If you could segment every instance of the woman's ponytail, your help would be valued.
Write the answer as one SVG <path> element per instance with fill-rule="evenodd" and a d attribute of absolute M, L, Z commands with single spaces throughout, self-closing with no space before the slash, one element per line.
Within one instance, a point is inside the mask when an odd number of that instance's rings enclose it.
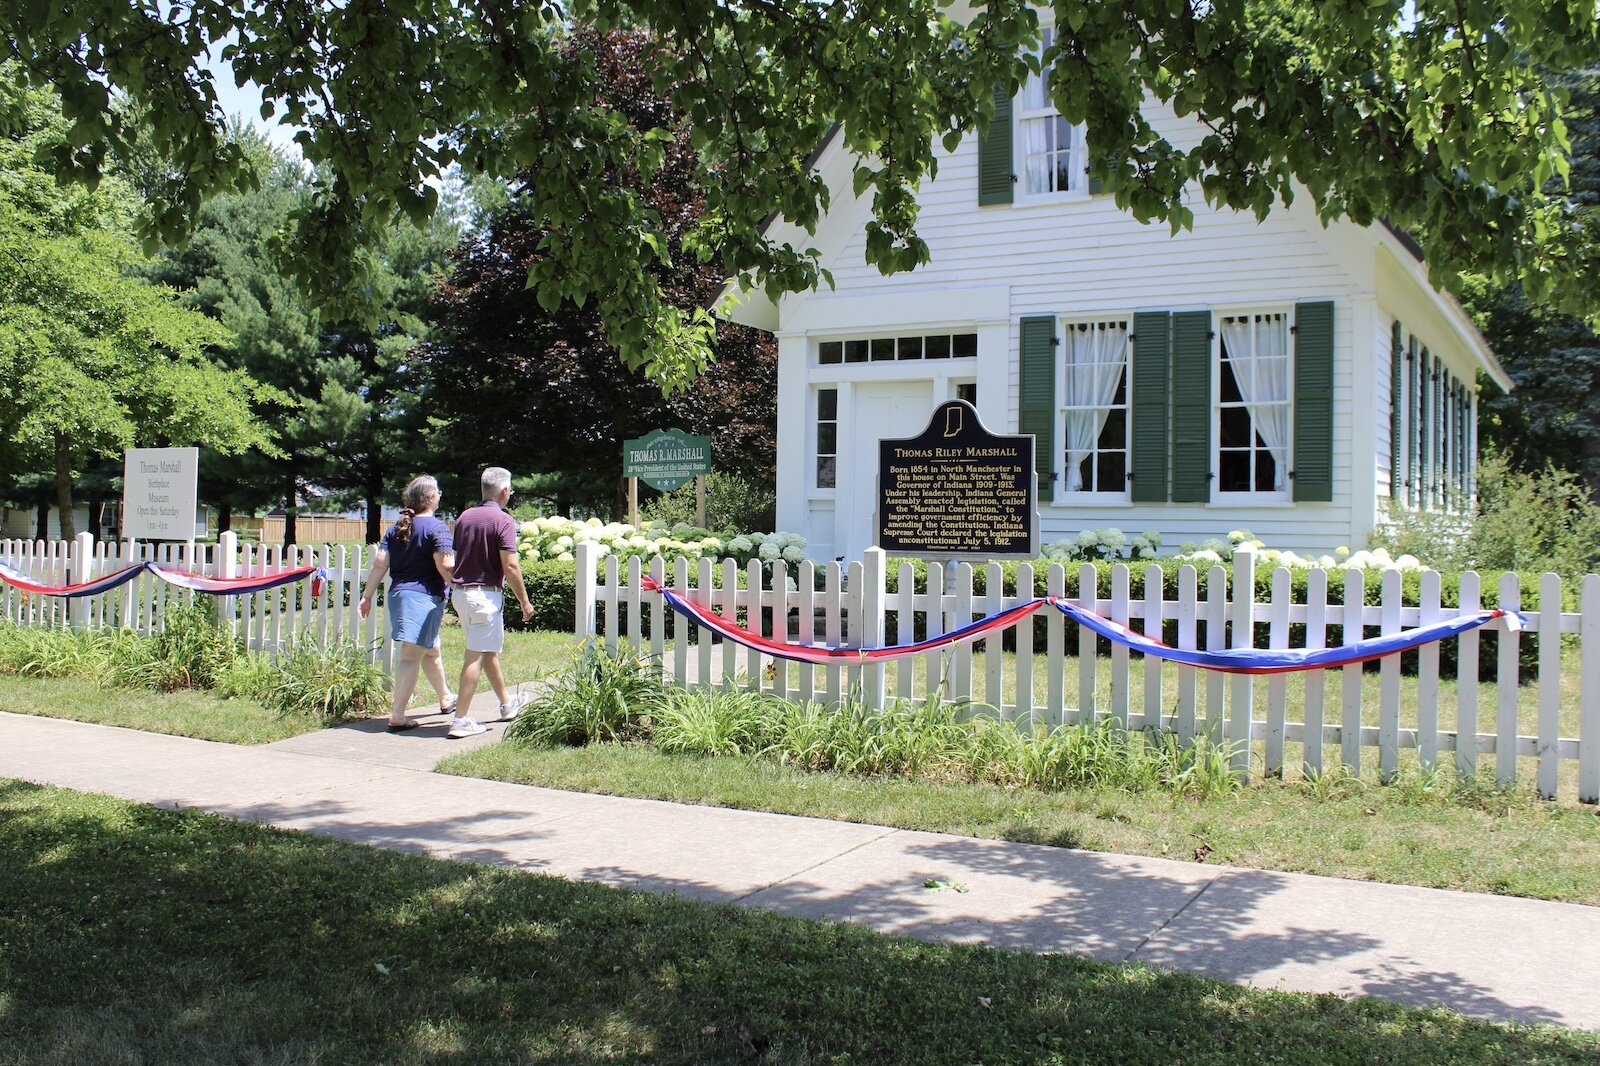
<path fill-rule="evenodd" d="M 392 529 L 392 535 L 395 542 L 402 545 L 408 543 L 413 531 L 414 517 L 417 511 L 428 510 L 437 503 L 439 492 L 436 480 L 430 476 L 424 475 L 416 478 L 406 485 L 402 495 L 403 506 L 398 519 Z"/>

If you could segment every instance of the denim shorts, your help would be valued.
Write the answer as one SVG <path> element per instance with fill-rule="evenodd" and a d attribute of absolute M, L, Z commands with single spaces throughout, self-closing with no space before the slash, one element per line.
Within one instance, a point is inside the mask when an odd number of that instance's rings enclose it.
<path fill-rule="evenodd" d="M 393 641 L 413 644 L 426 648 L 432 648 L 438 645 L 445 601 L 426 592 L 414 590 L 390 591 L 387 601 L 391 635 Z"/>

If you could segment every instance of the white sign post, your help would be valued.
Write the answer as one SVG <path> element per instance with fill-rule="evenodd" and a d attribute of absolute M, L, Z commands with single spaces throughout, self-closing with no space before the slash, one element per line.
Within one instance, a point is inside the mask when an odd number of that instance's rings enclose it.
<path fill-rule="evenodd" d="M 129 449 L 125 451 L 122 536 L 128 539 L 194 541 L 196 530 L 198 448 L 161 448 L 157 449 Z"/>

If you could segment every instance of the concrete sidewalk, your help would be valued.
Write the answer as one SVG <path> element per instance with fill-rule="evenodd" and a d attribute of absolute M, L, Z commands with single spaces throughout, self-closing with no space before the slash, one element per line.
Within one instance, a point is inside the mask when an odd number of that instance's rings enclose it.
<path fill-rule="evenodd" d="M 434 774 L 427 768 L 463 743 L 444 740 L 442 726 L 390 736 L 378 721 L 249 748 L 58 720 L 0 713 L 0 775 L 164 805 L 191 807 L 374 845 L 713 901 L 736 902 L 808 918 L 857 921 L 886 932 L 1038 952 L 1076 953 L 1111 962 L 1136 961 L 1266 987 L 1372 996 L 1413 1005 L 1441 1006 L 1480 1018 L 1600 1028 L 1600 908 L 1095 853 L 795 817 L 565 792 Z M 929 891 L 929 881 L 962 885 L 967 891 Z"/>

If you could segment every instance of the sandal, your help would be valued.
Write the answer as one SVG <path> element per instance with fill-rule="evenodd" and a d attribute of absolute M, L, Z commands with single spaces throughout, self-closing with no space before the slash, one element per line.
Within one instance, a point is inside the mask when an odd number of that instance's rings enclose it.
<path fill-rule="evenodd" d="M 412 730 L 420 727 L 420 722 L 408 719 L 400 723 L 389 722 L 387 725 L 387 731 L 391 733 L 398 733 Z"/>
<path fill-rule="evenodd" d="M 448 705 L 441 704 L 438 710 L 438 714 L 454 717 L 456 711 L 459 706 L 459 697 L 457 694 Z"/>

